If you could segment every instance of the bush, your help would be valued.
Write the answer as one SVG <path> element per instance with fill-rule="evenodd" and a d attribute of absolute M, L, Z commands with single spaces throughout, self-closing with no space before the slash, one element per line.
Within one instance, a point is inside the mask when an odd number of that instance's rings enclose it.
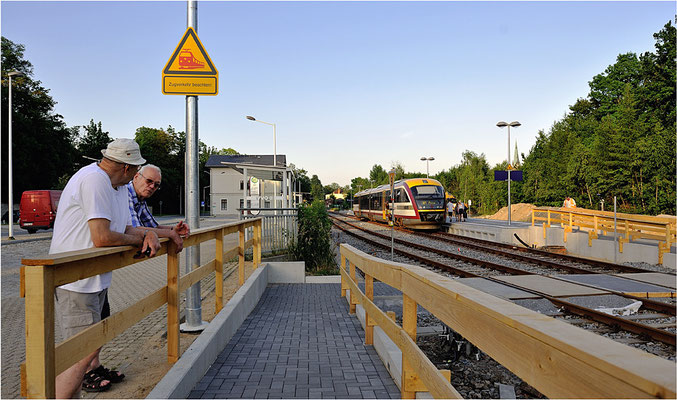
<path fill-rule="evenodd" d="M 292 259 L 305 262 L 306 271 L 315 274 L 323 275 L 331 273 L 337 273 L 337 266 L 334 253 L 333 245 L 330 234 L 331 228 L 331 223 L 323 201 L 318 200 L 313 202 L 311 206 L 299 206 L 298 211 L 298 235 L 296 240 L 291 242 L 289 246 L 289 255 Z"/>

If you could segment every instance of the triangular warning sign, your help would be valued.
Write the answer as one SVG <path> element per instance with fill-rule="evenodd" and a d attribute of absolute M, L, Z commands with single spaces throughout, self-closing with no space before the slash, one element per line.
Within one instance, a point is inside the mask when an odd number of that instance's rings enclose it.
<path fill-rule="evenodd" d="M 212 62 L 210 58 L 192 27 L 189 27 L 179 43 L 176 49 L 163 69 L 163 74 L 168 75 L 182 75 L 205 76 L 218 76 L 218 72 Z"/>

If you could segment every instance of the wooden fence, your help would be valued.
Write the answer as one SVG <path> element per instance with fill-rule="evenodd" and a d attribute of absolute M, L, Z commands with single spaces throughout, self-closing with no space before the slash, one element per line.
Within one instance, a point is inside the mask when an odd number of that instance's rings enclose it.
<path fill-rule="evenodd" d="M 602 235 L 614 234 L 614 217 L 613 212 L 609 212 L 575 208 L 533 208 L 532 213 L 532 226 L 541 221 L 543 222 L 543 238 L 546 238 L 546 229 L 553 224 L 560 225 L 564 228 L 564 242 L 567 242 L 567 233 L 572 232 L 574 226 L 587 230 L 588 234 L 588 245 L 592 247 L 592 240 Z M 663 255 L 670 252 L 671 246 L 676 243 L 676 218 L 657 217 L 622 213 L 616 213 L 616 231 L 618 235 L 619 252 L 623 253 L 623 244 L 638 239 L 657 240 L 658 248 L 658 263 L 663 264 Z"/>
<path fill-rule="evenodd" d="M 416 345 L 417 305 L 421 305 L 441 321 L 549 398 L 675 398 L 675 363 L 619 343 L 487 294 L 421 267 L 386 261 L 366 254 L 346 244 L 341 244 L 341 296 L 350 290 L 350 312 L 355 313 L 357 303 L 365 309 L 365 344 L 372 344 L 374 326 L 379 326 L 402 352 L 401 398 L 415 398 L 416 391 L 428 391 L 436 398 L 462 398 L 449 382 L 450 373 L 438 370 Z M 373 283 L 375 279 L 401 291 L 403 300 L 402 326 L 398 325 L 374 304 Z M 356 269 L 364 274 L 365 292 L 359 290 Z M 346 258 L 350 269 L 346 270 Z"/>
<path fill-rule="evenodd" d="M 128 246 L 97 248 L 51 255 L 43 259 L 22 259 L 21 296 L 25 298 L 26 342 L 26 363 L 22 365 L 22 395 L 29 398 L 55 398 L 55 376 L 114 338 L 158 308 L 167 303 L 167 357 L 171 364 L 179 360 L 179 294 L 211 273 L 215 272 L 216 313 L 223 308 L 223 262 L 237 256 L 239 260 L 239 284 L 243 285 L 245 276 L 244 265 L 245 249 L 253 246 L 253 264 L 255 269 L 261 262 L 261 219 L 259 218 L 195 230 L 184 242 L 185 248 L 215 239 L 215 258 L 179 278 L 179 254 L 175 254 L 176 244 L 166 239 L 161 240 L 161 247 L 156 256 L 167 254 L 167 285 L 160 288 L 131 306 L 93 325 L 55 346 L 54 323 L 54 292 L 56 287 L 124 267 L 144 260 L 132 258 L 139 248 Z M 224 235 L 239 232 L 239 245 L 229 250 L 224 250 Z M 245 242 L 245 231 L 248 227 L 253 229 L 252 239 Z"/>

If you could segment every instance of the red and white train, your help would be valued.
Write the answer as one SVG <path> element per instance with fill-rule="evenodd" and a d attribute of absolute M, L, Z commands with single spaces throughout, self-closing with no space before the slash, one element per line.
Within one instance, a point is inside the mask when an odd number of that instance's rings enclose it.
<path fill-rule="evenodd" d="M 445 192 L 441 183 L 435 179 L 421 178 L 398 180 L 394 184 L 394 225 L 416 229 L 437 230 L 445 221 Z M 378 187 L 361 191 L 354 195 L 353 211 L 356 217 L 382 222 L 388 222 L 387 210 L 390 199 L 390 185 L 382 185 Z"/>

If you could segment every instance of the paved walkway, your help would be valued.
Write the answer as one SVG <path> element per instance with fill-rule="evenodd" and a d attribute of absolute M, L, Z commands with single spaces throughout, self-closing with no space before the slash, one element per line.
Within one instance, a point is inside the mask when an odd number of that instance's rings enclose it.
<path fill-rule="evenodd" d="M 205 375 L 192 391 L 189 398 L 400 398 L 400 392 L 373 347 L 364 345 L 364 332 L 357 318 L 348 313 L 346 300 L 340 297 L 340 284 L 282 284 L 269 286 L 255 309 L 248 317 Z"/>

